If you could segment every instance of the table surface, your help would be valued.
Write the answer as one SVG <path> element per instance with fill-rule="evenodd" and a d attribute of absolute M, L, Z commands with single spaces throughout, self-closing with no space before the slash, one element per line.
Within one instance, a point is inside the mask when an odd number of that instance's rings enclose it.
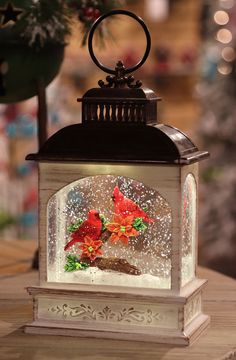
<path fill-rule="evenodd" d="M 23 329 L 24 324 L 32 320 L 32 300 L 26 292 L 25 287 L 37 284 L 38 273 L 30 270 L 30 260 L 27 254 L 32 253 L 32 244 L 27 246 L 28 251 L 22 251 L 25 245 L 21 243 L 19 250 L 21 255 L 16 266 L 12 258 L 12 264 L 0 265 L 0 360 L 7 360 L 19 359 L 24 360 L 62 360 L 66 359 L 73 360 L 81 359 L 90 360 L 133 360 L 137 359 L 142 360 L 211 360 L 236 359 L 236 281 L 230 278 L 210 270 L 199 268 L 198 274 L 199 278 L 207 278 L 209 282 L 204 293 L 204 311 L 211 316 L 211 325 L 196 343 L 189 347 L 179 347 L 159 344 L 112 340 L 67 337 L 59 336 L 34 335 L 24 334 Z M 0 261 L 3 253 L 0 243 Z"/>

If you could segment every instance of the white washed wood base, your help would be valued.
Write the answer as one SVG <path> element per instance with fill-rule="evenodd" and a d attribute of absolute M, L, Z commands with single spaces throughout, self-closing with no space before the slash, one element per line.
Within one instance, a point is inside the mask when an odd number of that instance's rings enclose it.
<path fill-rule="evenodd" d="M 185 297 L 181 296 L 165 295 L 165 297 L 153 296 L 139 297 L 129 296 L 129 294 L 117 294 L 116 298 L 113 293 L 106 293 L 100 294 L 96 299 L 96 293 L 62 289 L 34 287 L 28 288 L 28 292 L 33 295 L 34 303 L 34 322 L 26 325 L 24 332 L 34 334 L 45 334 L 88 337 L 95 337 L 128 340 L 147 341 L 161 343 L 167 343 L 179 345 L 188 345 L 196 340 L 209 323 L 209 317 L 202 313 L 202 303 L 201 299 L 203 286 L 199 286 L 192 294 Z"/>
<path fill-rule="evenodd" d="M 157 332 L 153 330 L 149 333 L 140 331 L 124 331 L 112 330 L 108 331 L 104 328 L 99 330 L 93 329 L 81 329 L 73 324 L 68 325 L 63 322 L 59 322 L 37 321 L 26 325 L 24 331 L 29 334 L 55 335 L 58 336 L 73 336 L 91 338 L 91 337 L 107 339 L 112 339 L 132 341 L 140 341 L 161 343 L 185 346 L 192 344 L 201 334 L 205 330 L 209 323 L 209 316 L 202 314 L 193 321 L 193 323 L 186 332 L 182 333 L 179 331 L 172 332 L 167 334 Z"/>

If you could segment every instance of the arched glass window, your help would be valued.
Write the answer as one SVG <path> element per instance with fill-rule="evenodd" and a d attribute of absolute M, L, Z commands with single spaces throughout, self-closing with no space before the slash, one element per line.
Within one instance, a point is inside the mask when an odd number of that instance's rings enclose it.
<path fill-rule="evenodd" d="M 48 262 L 48 268 L 47 275 L 48 281 L 55 282 L 105 285 L 114 285 L 144 287 L 162 289 L 169 289 L 171 285 L 171 232 L 172 224 L 171 209 L 169 205 L 159 192 L 148 187 L 142 183 L 127 177 L 108 175 L 98 175 L 84 178 L 76 181 L 62 188 L 49 199 L 48 206 Z M 102 246 L 97 246 L 98 252 L 92 242 L 85 250 L 85 245 L 79 241 L 65 251 L 64 247 L 78 234 L 80 222 L 85 221 L 92 210 L 98 212 L 103 221 L 103 232 L 99 238 L 102 242 Z M 92 252 L 96 258 L 89 266 L 83 265 L 84 250 L 90 257 Z M 118 206 L 114 195 L 116 190 L 120 195 Z M 81 268 L 73 269 L 76 261 L 81 263 Z M 127 214 L 122 213 L 128 205 Z M 71 256 L 68 263 L 68 255 Z M 100 262 L 99 267 L 95 265 Z"/>

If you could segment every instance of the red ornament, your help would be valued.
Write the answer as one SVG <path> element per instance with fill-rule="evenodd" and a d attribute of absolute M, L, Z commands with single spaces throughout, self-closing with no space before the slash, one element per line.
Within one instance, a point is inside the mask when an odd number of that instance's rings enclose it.
<path fill-rule="evenodd" d="M 98 9 L 91 7 L 87 7 L 82 10 L 82 16 L 80 17 L 82 21 L 90 22 L 94 21 L 99 17 L 101 13 L 100 13 L 99 9 Z"/>

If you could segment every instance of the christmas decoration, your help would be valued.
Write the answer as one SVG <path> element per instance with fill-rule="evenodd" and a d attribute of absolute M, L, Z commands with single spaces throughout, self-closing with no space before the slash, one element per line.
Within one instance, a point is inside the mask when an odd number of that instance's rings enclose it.
<path fill-rule="evenodd" d="M 9 2 L 5 4 L 5 8 L 0 8 L 0 17 L 2 18 L 0 23 L 0 27 L 3 27 L 4 25 L 8 25 L 9 23 L 10 22 L 15 24 L 17 21 L 20 15 L 22 14 L 23 10 L 14 7 L 11 2 Z"/>
<path fill-rule="evenodd" d="M 40 0 L 35 2 L 33 1 L 25 13 L 22 17 L 20 22 L 16 26 L 16 30 L 21 30 L 21 37 L 27 41 L 29 46 L 32 47 L 33 46 L 42 47 L 46 44 L 50 43 L 65 44 L 65 39 L 66 35 L 70 34 L 69 13 L 66 6 L 64 2 L 57 0 L 50 2 L 44 0 Z"/>
<path fill-rule="evenodd" d="M 68 3 L 69 8 L 77 12 L 77 16 L 80 21 L 82 25 L 82 31 L 84 35 L 82 41 L 82 45 L 85 45 L 88 34 L 91 27 L 94 21 L 101 15 L 106 13 L 110 11 L 119 5 L 120 1 L 93 0 L 69 0 Z M 103 28 L 99 28 L 99 34 L 102 39 L 103 36 Z"/>
<path fill-rule="evenodd" d="M 64 48 L 72 27 L 75 7 L 78 12 L 78 16 L 79 20 L 83 25 L 82 31 L 83 35 L 83 43 L 85 43 L 88 31 L 94 19 L 101 14 L 116 6 L 117 2 L 97 1 L 66 1 L 56 0 L 48 2 L 48 0 L 26 0 L 22 1 L 16 0 L 9 1 L 5 0 L 0 0 L 0 103 L 12 103 L 24 100 L 37 95 L 39 86 L 38 81 L 43 81 L 45 87 L 53 80 L 58 73 L 61 64 L 63 60 Z"/>
<path fill-rule="evenodd" d="M 147 214 L 136 204 L 131 200 L 126 198 L 119 189 L 120 188 L 116 187 L 114 189 L 112 198 L 113 198 L 115 210 L 115 214 L 120 215 L 123 217 L 125 217 L 129 216 L 132 220 L 136 218 L 140 218 L 140 217 L 145 221 L 149 223 L 153 222 L 153 220 L 149 218 Z"/>
<path fill-rule="evenodd" d="M 130 73 L 139 68 L 147 59 L 151 46 L 150 34 L 142 19 L 127 11 L 115 10 L 98 18 L 91 29 L 88 40 L 90 54 L 95 63 L 110 75 L 106 77 L 107 83 L 98 81 L 100 87 L 88 90 L 82 98 L 82 123 L 65 127 L 48 139 L 37 154 L 30 154 L 26 159 L 38 161 L 40 213 L 39 217 L 40 281 L 39 286 L 27 288 L 34 299 L 34 322 L 26 325 L 25 332 L 36 333 L 87 336 L 160 342 L 187 345 L 198 337 L 209 322 L 209 317 L 202 312 L 202 292 L 206 281 L 196 278 L 198 162 L 209 155 L 204 151 L 200 151 L 185 134 L 173 127 L 156 123 L 158 97 L 151 89 L 143 88 L 141 81 L 136 81 Z M 108 68 L 99 62 L 93 51 L 93 35 L 98 25 L 105 19 L 118 14 L 126 15 L 136 20 L 142 26 L 148 43 L 143 57 L 133 68 L 125 68 L 120 60 L 115 69 Z M 64 318 L 62 313 L 53 310 L 59 307 L 89 309 L 91 316 L 78 312 L 75 319 L 73 313 Z M 120 321 L 119 314 L 131 307 L 134 314 L 126 321 Z M 100 315 L 104 306 L 109 308 L 111 315 L 104 320 Z M 70 254 L 65 253 L 69 248 Z"/>
<path fill-rule="evenodd" d="M 65 265 L 65 271 L 70 272 L 76 270 L 84 270 L 88 268 L 89 266 L 88 264 L 84 262 L 80 262 L 75 255 L 67 255 L 67 263 Z"/>
<path fill-rule="evenodd" d="M 112 197 L 114 202 L 114 215 L 112 220 L 110 221 L 102 215 L 101 216 L 97 210 L 90 210 L 88 213 L 88 219 L 84 221 L 80 219 L 74 224 L 70 225 L 67 230 L 71 233 L 72 240 L 65 246 L 64 250 L 66 251 L 74 245 L 78 243 L 82 243 L 75 251 L 79 250 L 82 251 L 78 261 L 87 261 L 87 264 L 91 264 L 97 258 L 102 256 L 102 245 L 108 240 L 112 245 L 121 242 L 125 245 L 128 245 L 130 237 L 135 237 L 139 236 L 141 232 L 145 231 L 148 227 L 142 222 L 145 221 L 152 224 L 155 220 L 150 219 L 146 213 L 140 209 L 138 205 L 131 200 L 125 197 L 117 186 L 115 186 Z M 113 259 L 112 269 L 116 271 L 115 263 L 115 259 Z M 106 237 L 102 237 L 102 232 L 106 232 Z M 106 263 L 110 270 L 110 264 L 108 260 Z M 117 258 L 116 260 L 118 265 L 121 259 Z M 108 268 L 106 267 L 103 261 L 103 270 Z M 78 270 L 85 269 L 82 267 L 78 267 Z M 67 271 L 68 267 L 66 265 L 65 270 Z M 128 267 L 128 273 L 130 273 L 130 269 Z M 137 273 L 141 274 L 140 269 Z M 129 263 L 125 260 L 128 265 Z"/>
<path fill-rule="evenodd" d="M 24 1 L 14 0 L 10 1 L 4 0 L 0 0 L 0 39 L 8 38 L 8 40 L 19 40 L 21 39 L 31 47 L 37 47 L 41 48 L 49 43 L 59 44 L 64 45 L 66 41 L 66 36 L 70 35 L 74 17 L 77 15 L 77 20 L 83 25 L 82 30 L 85 38 L 94 20 L 102 14 L 112 9 L 118 5 L 119 1 L 110 2 L 103 0 L 56 0 L 49 2 L 46 0 L 22 0 Z"/>
<path fill-rule="evenodd" d="M 88 213 L 88 219 L 83 222 L 82 223 L 73 233 L 72 231 L 72 239 L 65 247 L 65 251 L 67 250 L 76 243 L 79 242 L 83 242 L 86 236 L 90 238 L 91 239 L 98 239 L 101 234 L 102 230 L 102 222 L 99 216 L 99 213 L 95 210 L 90 210 Z"/>

